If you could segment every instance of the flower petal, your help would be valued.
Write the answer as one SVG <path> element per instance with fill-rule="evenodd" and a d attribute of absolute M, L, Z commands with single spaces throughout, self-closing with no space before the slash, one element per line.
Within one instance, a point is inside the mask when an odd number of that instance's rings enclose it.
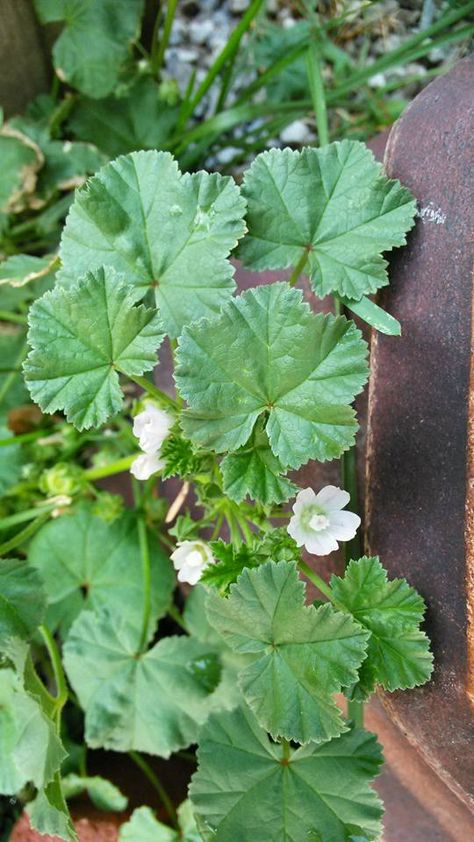
<path fill-rule="evenodd" d="M 304 545 L 308 537 L 313 532 L 302 526 L 300 518 L 295 514 L 290 520 L 287 529 L 288 534 L 294 539 L 298 547 L 300 547 Z"/>
<path fill-rule="evenodd" d="M 204 568 L 191 567 L 185 564 L 179 571 L 177 577 L 178 581 L 182 582 L 186 582 L 191 585 L 195 585 L 200 579 Z"/>
<path fill-rule="evenodd" d="M 323 532 L 315 533 L 306 540 L 305 545 L 308 552 L 312 554 L 321 556 L 326 555 L 338 549 L 338 544 L 329 529 L 328 530 Z"/>
<path fill-rule="evenodd" d="M 330 524 L 329 529 L 330 533 L 339 541 L 344 541 L 351 540 L 355 535 L 361 523 L 360 517 L 355 513 L 348 511 L 331 511 L 328 514 Z"/>
<path fill-rule="evenodd" d="M 315 502 L 327 512 L 336 511 L 340 510 L 350 502 L 350 494 L 346 491 L 332 485 L 328 485 L 321 489 L 316 496 Z"/>
<path fill-rule="evenodd" d="M 297 495 L 295 502 L 293 506 L 293 511 L 296 515 L 300 514 L 303 509 L 310 505 L 314 503 L 316 499 L 316 495 L 313 489 L 308 487 L 300 491 Z"/>
<path fill-rule="evenodd" d="M 155 454 L 142 453 L 134 460 L 130 468 L 130 471 L 135 478 L 139 480 L 146 480 L 164 467 L 164 462 Z"/>
<path fill-rule="evenodd" d="M 134 434 L 139 440 L 140 448 L 146 453 L 150 454 L 155 453 L 159 450 L 173 423 L 173 419 L 170 414 L 158 408 L 152 404 L 147 404 L 144 410 L 134 418 L 133 429 Z"/>

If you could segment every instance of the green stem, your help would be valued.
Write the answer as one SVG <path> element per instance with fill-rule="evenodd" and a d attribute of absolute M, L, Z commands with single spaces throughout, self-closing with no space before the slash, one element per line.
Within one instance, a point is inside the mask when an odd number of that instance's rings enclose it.
<path fill-rule="evenodd" d="M 168 609 L 168 614 L 183 630 L 187 632 L 188 630 L 182 616 L 176 606 L 172 602 Z"/>
<path fill-rule="evenodd" d="M 53 432 L 54 428 L 49 430 L 38 430 L 27 433 L 22 434 L 15 436 L 11 436 L 8 438 L 0 439 L 0 447 L 7 447 L 16 444 L 24 443 L 35 440 L 39 438 L 45 437 L 49 435 Z"/>
<path fill-rule="evenodd" d="M 144 596 L 142 627 L 138 651 L 141 653 L 145 651 L 148 638 L 150 617 L 151 613 L 151 565 L 146 523 L 142 507 L 143 501 L 142 493 L 138 481 L 133 478 L 133 492 L 135 503 L 137 518 L 137 523 L 139 542 L 142 561 L 143 590 Z"/>
<path fill-rule="evenodd" d="M 138 752 L 132 751 L 128 753 L 132 760 L 145 775 L 159 796 L 164 807 L 170 819 L 175 827 L 178 827 L 177 814 L 171 799 L 157 776 L 153 770 L 141 755 Z"/>
<path fill-rule="evenodd" d="M 231 541 L 233 543 L 238 547 L 240 547 L 242 543 L 241 536 L 236 524 L 232 510 L 231 509 L 227 511 L 225 516 L 229 529 Z"/>
<path fill-rule="evenodd" d="M 210 540 L 212 541 L 216 540 L 218 536 L 221 529 L 224 516 L 221 512 L 217 518 Z"/>
<path fill-rule="evenodd" d="M 364 704 L 365 703 L 353 700 L 349 700 L 347 706 L 347 714 L 349 719 L 353 720 L 355 726 L 362 728 L 364 725 Z"/>
<path fill-rule="evenodd" d="M 306 264 L 308 257 L 308 251 L 306 248 L 303 253 L 295 267 L 288 281 L 289 284 L 292 288 L 296 284 Z"/>
<path fill-rule="evenodd" d="M 19 547 L 35 533 L 50 517 L 50 512 L 42 514 L 31 523 L 23 530 L 11 539 L 8 541 L 0 545 L 0 556 L 5 555 L 13 549 Z"/>
<path fill-rule="evenodd" d="M 146 378 L 141 376 L 134 376 L 126 375 L 130 380 L 138 385 L 147 392 L 149 396 L 155 399 L 160 403 L 175 410 L 178 408 L 177 402 L 170 396 L 157 387 Z"/>
<path fill-rule="evenodd" d="M 29 692 L 38 697 L 43 708 L 50 717 L 54 715 L 56 704 L 56 698 L 47 690 L 37 673 L 29 650 L 26 660 L 24 673 L 25 687 Z"/>
<path fill-rule="evenodd" d="M 137 457 L 139 454 L 138 452 L 121 458 L 106 465 L 96 467 L 85 470 L 83 476 L 87 481 L 93 481 L 117 474 L 129 470 L 132 463 Z"/>
<path fill-rule="evenodd" d="M 343 487 L 350 495 L 351 500 L 350 505 L 352 511 L 357 514 L 359 511 L 358 488 L 357 483 L 357 452 L 355 446 L 343 453 L 342 460 L 342 483 Z M 362 553 L 362 544 L 360 536 L 360 531 L 357 531 L 355 536 L 352 540 L 345 543 L 345 554 L 346 564 L 349 560 L 361 558 Z"/>
<path fill-rule="evenodd" d="M 55 641 L 49 629 L 44 625 L 40 625 L 39 630 L 49 655 L 53 669 L 57 692 L 55 699 L 55 716 L 59 733 L 62 710 L 68 699 L 68 690 L 59 651 Z"/>
<path fill-rule="evenodd" d="M 27 325 L 27 319 L 26 317 L 7 310 L 0 310 L 0 321 L 10 322 L 22 325 Z"/>
<path fill-rule="evenodd" d="M 283 738 L 280 740 L 282 747 L 282 759 L 286 762 L 286 766 L 290 758 L 290 745 L 289 741 Z"/>
<path fill-rule="evenodd" d="M 316 45 L 309 45 L 306 56 L 307 64 L 307 72 L 314 109 L 318 135 L 319 147 L 326 146 L 329 142 L 329 132 L 326 100 L 323 79 L 321 69 L 321 61 L 319 51 Z"/>
<path fill-rule="evenodd" d="M 37 506 L 32 508 L 21 511 L 2 519 L 0 522 L 0 531 L 30 520 L 32 520 L 39 516 L 50 512 L 57 507 L 57 501 L 40 507 Z"/>
<path fill-rule="evenodd" d="M 332 602 L 333 600 L 333 595 L 331 590 L 329 586 L 307 563 L 300 559 L 298 565 L 302 571 L 311 582 Z"/>
<path fill-rule="evenodd" d="M 26 339 L 21 348 L 17 358 L 14 363 L 14 368 L 19 370 L 14 370 L 11 374 L 6 377 L 0 389 L 0 404 L 17 378 L 21 371 L 21 365 L 26 354 L 27 346 Z"/>
<path fill-rule="evenodd" d="M 235 514 L 235 518 L 244 538 L 246 542 L 250 544 L 253 540 L 253 536 L 251 531 L 245 518 L 240 516 L 240 512 L 236 508 Z"/>
<path fill-rule="evenodd" d="M 166 49 L 168 45 L 177 6 L 177 0 L 168 0 L 162 36 L 158 41 L 158 33 L 160 18 L 160 14 L 157 15 L 153 32 L 153 41 L 151 51 L 151 67 L 154 75 L 158 75 L 162 66 Z"/>

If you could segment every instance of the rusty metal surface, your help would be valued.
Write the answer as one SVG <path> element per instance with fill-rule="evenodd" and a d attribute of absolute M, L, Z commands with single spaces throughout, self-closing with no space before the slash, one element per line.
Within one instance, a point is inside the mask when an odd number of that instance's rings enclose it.
<path fill-rule="evenodd" d="M 373 345 L 367 462 L 366 535 L 369 552 L 380 554 L 391 575 L 407 576 L 428 601 L 427 630 L 433 641 L 436 663 L 434 681 L 425 687 L 384 696 L 383 702 L 394 720 L 437 773 L 466 804 L 472 804 L 474 781 L 474 742 L 473 711 L 467 695 L 469 658 L 466 580 L 472 557 L 465 547 L 468 425 L 471 360 L 472 273 L 474 252 L 473 215 L 474 56 L 459 63 L 446 77 L 436 80 L 418 96 L 391 132 L 385 155 L 386 171 L 410 187 L 419 201 L 420 215 L 407 247 L 391 260 L 391 284 L 382 297 L 383 304 L 402 322 L 403 334 L 400 340 L 378 336 Z"/>

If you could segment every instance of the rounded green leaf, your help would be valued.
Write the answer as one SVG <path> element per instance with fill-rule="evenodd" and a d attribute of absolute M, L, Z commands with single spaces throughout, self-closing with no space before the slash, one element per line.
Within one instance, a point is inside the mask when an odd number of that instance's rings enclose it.
<path fill-rule="evenodd" d="M 213 714 L 203 728 L 198 751 L 199 767 L 192 780 L 190 794 L 196 820 L 204 842 L 279 842 L 284 839 L 299 842 L 315 839 L 327 842 L 348 842 L 356 832 L 371 842 L 381 837 L 382 804 L 370 785 L 382 762 L 381 750 L 375 736 L 362 730 L 353 730 L 319 746 L 313 743 L 294 751 L 290 747 L 286 756 L 283 745 L 270 741 L 248 708 L 240 708 L 231 713 Z"/>
<path fill-rule="evenodd" d="M 21 444 L 15 443 L 4 446 L 0 445 L 0 495 L 3 494 L 20 480 L 25 459 Z M 8 427 L 3 425 L 0 418 L 0 439 L 7 440 L 13 438 L 13 434 Z M 17 394 L 22 394 L 23 389 L 18 389 Z M 3 379 L 0 375 L 0 389 Z M 0 340 L 0 351 L 2 345 Z M 1 408 L 9 409 L 2 406 Z"/>
<path fill-rule="evenodd" d="M 208 619 L 227 644 L 237 652 L 254 656 L 240 674 L 239 682 L 245 697 L 261 725 L 274 736 L 304 743 L 308 741 L 322 742 L 347 730 L 339 709 L 332 698 L 333 694 L 357 681 L 359 668 L 366 655 L 368 633 L 348 615 L 334 610 L 328 603 L 317 608 L 304 605 L 305 586 L 298 576 L 296 564 L 284 562 L 269 562 L 251 570 L 245 569 L 235 584 L 231 585 L 229 598 L 223 598 L 211 592 L 206 603 Z"/>
<path fill-rule="evenodd" d="M 9 213 L 23 211 L 28 205 L 29 198 L 34 191 L 36 184 L 37 172 L 44 160 L 38 147 L 24 135 L 8 126 L 4 126 L 0 132 L 0 158 L 1 162 L 0 177 L 0 212 Z"/>
<path fill-rule="evenodd" d="M 64 662 L 68 677 L 85 712 L 86 722 L 86 741 L 92 748 L 101 747 L 118 751 L 136 750 L 167 757 L 173 752 L 197 741 L 198 732 L 209 713 L 208 699 L 211 689 L 200 678 L 198 669 L 203 660 L 213 655 L 208 645 L 184 636 L 164 638 L 147 652 L 139 653 L 140 629 L 126 621 L 116 610 L 112 613 L 104 610 L 99 614 L 84 610 L 73 625 L 64 647 Z"/>
<path fill-rule="evenodd" d="M 7 795 L 15 795 L 29 782 L 41 789 L 51 781 L 65 756 L 65 752 L 58 737 L 53 722 L 47 717 L 34 697 L 25 691 L 20 677 L 10 668 L 0 669 L 0 742 L 1 752 L 0 775 L 0 793 Z"/>
<path fill-rule="evenodd" d="M 150 808 L 144 806 L 135 810 L 128 821 L 121 826 L 119 833 L 119 842 L 160 842 L 179 842 L 180 838 L 178 832 L 158 821 Z"/>
<path fill-rule="evenodd" d="M 221 468 L 223 479 L 223 488 L 226 495 L 239 503 L 247 497 L 266 505 L 285 502 L 291 497 L 295 495 L 298 489 L 295 484 L 281 474 L 286 470 L 279 459 L 272 453 L 266 433 L 258 421 L 249 442 L 237 451 L 226 456 L 221 463 Z"/>
<path fill-rule="evenodd" d="M 82 504 L 72 513 L 51 521 L 36 534 L 29 546 L 29 564 L 40 572 L 49 599 L 48 622 L 53 628 L 59 626 L 64 635 L 83 608 L 97 610 L 112 604 L 123 616 L 141 627 L 144 598 L 144 590 L 141 555 L 136 518 L 133 513 L 126 513 L 110 523 L 93 514 L 89 504 Z M 148 537 L 151 566 L 151 591 L 152 609 L 150 621 L 150 631 L 154 628 L 157 619 L 166 613 L 176 581 L 170 560 L 161 548 L 156 536 L 150 533 Z"/>
<path fill-rule="evenodd" d="M 83 97 L 78 100 L 68 122 L 68 128 L 77 139 L 93 143 L 111 158 L 140 149 L 161 149 L 175 129 L 181 106 L 170 106 L 160 98 L 159 83 L 151 77 L 145 76 L 134 79 L 125 92 L 99 100 Z"/>
<path fill-rule="evenodd" d="M 250 290 L 228 303 L 220 315 L 188 326 L 179 340 L 176 374 L 177 386 L 189 405 L 182 418 L 183 431 L 196 444 L 219 452 L 237 450 L 248 442 L 258 417 L 264 416 L 271 449 L 283 466 L 297 467 L 311 459 L 325 460 L 335 458 L 353 444 L 357 425 L 354 412 L 349 405 L 365 384 L 368 375 L 367 346 L 355 325 L 344 318 L 312 313 L 299 291 L 292 289 L 285 283 L 277 283 Z"/>
<path fill-rule="evenodd" d="M 350 562 L 343 578 L 332 576 L 331 587 L 335 600 L 339 606 L 350 613 L 370 634 L 367 657 L 361 669 L 359 682 L 352 691 L 352 695 L 366 697 L 379 683 L 388 691 L 412 688 L 429 680 L 433 667 L 433 657 L 430 651 L 428 637 L 420 628 L 426 606 L 420 594 L 403 579 L 388 580 L 387 573 L 377 557 L 364 557 Z"/>
<path fill-rule="evenodd" d="M 44 294 L 30 309 L 28 339 L 32 348 L 24 365 L 25 380 L 34 401 L 47 413 L 64 410 L 68 419 L 79 429 L 99 426 L 122 408 L 123 398 L 119 383 L 118 371 L 133 376 L 140 375 L 154 366 L 157 360 L 156 352 L 163 339 L 162 326 L 156 312 L 141 305 L 135 307 L 136 293 L 123 278 L 110 269 L 93 271 L 67 289 L 58 287 Z"/>
<path fill-rule="evenodd" d="M 248 204 L 247 224 L 249 232 L 238 251 L 246 266 L 255 269 L 281 269 L 297 265 L 303 254 L 308 253 L 305 269 L 316 293 L 321 297 L 334 293 L 356 300 L 388 283 L 387 264 L 381 253 L 406 243 L 406 232 L 413 227 L 416 204 L 411 193 L 397 181 L 386 178 L 371 152 L 363 143 L 344 139 L 321 148 L 308 148 L 298 151 L 273 149 L 259 155 L 245 175 L 242 190 Z"/>
<path fill-rule="evenodd" d="M 119 788 L 106 779 L 99 776 L 82 776 L 72 773 L 62 778 L 62 788 L 63 794 L 66 799 L 74 798 L 86 792 L 95 807 L 100 810 L 114 812 L 122 812 L 128 807 L 128 798 L 121 792 Z"/>
<path fill-rule="evenodd" d="M 38 625 L 42 622 L 46 606 L 46 596 L 41 577 L 35 569 L 24 561 L 13 559 L 2 559 L 0 563 L 0 644 L 7 639 L 13 637 L 27 639 L 33 635 Z"/>
<path fill-rule="evenodd" d="M 59 78 L 91 97 L 98 98 L 105 96 L 111 92 L 117 83 L 120 71 L 128 55 L 131 44 L 139 35 L 141 18 L 144 7 L 144 0 L 88 0 L 82 3 L 75 0 L 34 0 L 37 12 L 41 22 L 46 23 L 64 21 L 65 25 L 53 48 L 54 67 Z"/>
<path fill-rule="evenodd" d="M 245 204 L 232 178 L 207 173 L 181 174 L 176 162 L 168 152 L 141 151 L 120 157 L 103 168 L 77 192 L 63 231 L 60 254 L 64 266 L 57 279 L 65 286 L 85 271 L 102 266 L 111 266 L 126 277 L 127 283 L 137 287 L 141 296 L 152 288 L 166 331 L 173 337 L 178 336 L 186 323 L 215 312 L 232 296 L 235 286 L 233 279 L 234 269 L 227 257 L 245 231 L 244 217 Z"/>

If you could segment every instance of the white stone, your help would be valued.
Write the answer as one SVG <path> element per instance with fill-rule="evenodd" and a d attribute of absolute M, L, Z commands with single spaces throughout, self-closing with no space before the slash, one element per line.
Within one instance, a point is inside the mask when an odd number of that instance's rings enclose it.
<path fill-rule="evenodd" d="M 212 20 L 208 19 L 206 20 L 196 20 L 192 21 L 189 27 L 189 33 L 191 41 L 196 44 L 205 44 L 213 33 L 214 27 Z"/>
<path fill-rule="evenodd" d="M 303 120 L 297 120 L 290 124 L 281 132 L 280 136 L 283 143 L 298 144 L 302 144 L 309 141 L 311 137 L 311 134 L 307 126 Z"/>

